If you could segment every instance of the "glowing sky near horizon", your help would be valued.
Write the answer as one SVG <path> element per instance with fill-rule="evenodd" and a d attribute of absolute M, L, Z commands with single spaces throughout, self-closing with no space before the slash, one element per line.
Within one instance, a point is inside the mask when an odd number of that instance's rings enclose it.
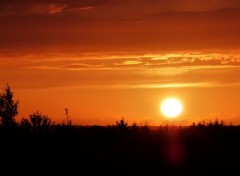
<path fill-rule="evenodd" d="M 193 1 L 189 0 L 84 0 L 38 0 L 34 1 L 26 0 L 0 0 L 0 66 L 1 72 L 0 83 L 3 87 L 8 83 L 15 93 L 15 97 L 20 100 L 20 113 L 18 119 L 37 110 L 49 115 L 54 121 L 61 121 L 64 117 L 64 108 L 67 106 L 75 124 L 111 124 L 123 117 L 130 122 L 135 121 L 141 123 L 147 122 L 151 125 L 157 125 L 166 120 L 159 112 L 159 104 L 164 98 L 174 96 L 180 97 L 184 104 L 184 113 L 175 119 L 176 123 L 185 124 L 190 124 L 195 121 L 222 119 L 233 124 L 240 124 L 240 112 L 239 108 L 240 100 L 240 66 L 240 2 L 236 0 L 218 0 L 214 1 L 200 0 Z"/>

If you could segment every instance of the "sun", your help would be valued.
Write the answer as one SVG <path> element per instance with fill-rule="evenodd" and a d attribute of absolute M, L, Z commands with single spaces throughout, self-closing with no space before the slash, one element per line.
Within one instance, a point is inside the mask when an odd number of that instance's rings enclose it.
<path fill-rule="evenodd" d="M 179 116 L 182 112 L 183 108 L 183 104 L 182 103 L 179 99 L 171 97 L 172 98 L 166 98 L 161 104 L 161 111 L 163 114 L 165 116 L 169 118 L 173 118 Z"/>

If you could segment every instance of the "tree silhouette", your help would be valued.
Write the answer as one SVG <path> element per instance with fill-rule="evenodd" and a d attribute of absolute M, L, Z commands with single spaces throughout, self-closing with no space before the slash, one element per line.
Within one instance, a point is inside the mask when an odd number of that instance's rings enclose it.
<path fill-rule="evenodd" d="M 18 101 L 15 102 L 13 99 L 13 92 L 11 90 L 9 85 L 7 85 L 4 90 L 2 94 L 0 94 L 0 119 L 3 126 L 7 127 L 11 127 L 15 125 L 16 125 L 15 118 L 15 117 L 18 113 Z"/>

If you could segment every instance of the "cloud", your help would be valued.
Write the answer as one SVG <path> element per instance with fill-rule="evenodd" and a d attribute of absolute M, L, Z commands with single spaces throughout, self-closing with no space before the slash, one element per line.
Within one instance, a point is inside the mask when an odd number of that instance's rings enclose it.
<path fill-rule="evenodd" d="M 132 53 L 112 53 L 108 55 L 105 53 L 101 55 L 98 53 L 61 55 L 59 54 L 27 54 L 23 55 L 19 54 L 14 55 L 12 54 L 1 55 L 0 60 L 1 75 L 0 84 L 11 83 L 17 87 L 24 88 L 28 87 L 37 88 L 77 87 L 82 88 L 111 88 L 138 89 L 179 88 L 184 88 L 188 87 L 201 88 L 211 87 L 234 86 L 239 86 L 240 55 L 236 53 L 235 54 L 227 53 L 208 53 L 186 52 L 184 53 L 160 54 L 150 54 L 146 53 L 141 55 Z"/>
<path fill-rule="evenodd" d="M 132 85 L 128 85 L 126 86 L 125 84 L 125 87 L 130 88 L 135 88 L 150 89 L 167 88 L 187 88 L 185 87 L 199 88 L 214 87 L 218 87 L 219 85 L 218 83 L 212 82 L 191 82 L 189 83 L 167 83 L 151 84 L 140 84 Z"/>
<path fill-rule="evenodd" d="M 140 56 L 130 56 L 110 58 L 105 57 L 107 58 L 91 59 L 92 58 L 86 59 L 78 59 L 77 63 L 75 59 L 73 64 L 75 69 L 79 68 L 80 69 L 85 69 L 83 68 L 92 69 L 90 68 L 97 69 L 116 69 L 116 68 L 125 70 L 126 69 L 153 69 L 175 67 L 177 68 L 182 67 L 189 67 L 193 68 L 195 67 L 199 69 L 202 68 L 214 68 L 220 67 L 218 68 L 236 67 L 240 66 L 240 56 L 236 55 L 236 56 L 217 54 L 199 54 L 197 55 L 193 53 L 186 53 L 182 55 L 177 54 L 155 55 L 150 56 L 143 57 L 145 56 L 138 57 Z M 70 63 L 62 68 L 72 68 Z M 82 67 L 84 65 L 89 67 Z"/>
<path fill-rule="evenodd" d="M 1 0 L 0 11 L 2 15 L 20 14 L 27 13 L 46 13 L 59 12 L 79 10 L 90 10 L 96 7 L 100 7 L 105 6 L 103 13 L 114 13 L 115 15 L 119 12 L 123 12 L 122 17 L 125 14 L 130 15 L 139 14 L 148 14 L 156 12 L 173 11 L 210 11 L 219 9 L 232 8 L 240 8 L 240 2 L 236 0 L 220 0 L 216 1 L 200 0 L 190 1 L 192 0 L 151 0 L 153 1 L 145 0 L 130 0 L 132 1 L 124 0 L 33 0 Z"/>
<path fill-rule="evenodd" d="M 79 1 L 75 0 L 33 0 L 35 1 L 29 0 L 23 0 L 19 1 L 15 0 L 8 0 L 10 1 L 5 0 L 1 0 L 0 13 L 1 16 L 5 15 L 24 14 L 43 14 L 47 13 L 51 14 L 60 13 L 65 11 L 78 10 L 90 10 L 94 8 L 96 6 L 100 6 L 108 2 L 108 0 L 83 0 Z"/>
<path fill-rule="evenodd" d="M 196 1 L 188 0 L 170 0 L 167 5 L 172 8 L 179 9 L 179 11 L 210 11 L 218 9 L 233 8 L 240 7 L 240 2 L 237 0 L 219 0 L 215 1 L 203 0 L 194 0 Z"/>
<path fill-rule="evenodd" d="M 231 53 L 197 52 L 184 52 L 161 54 L 152 54 L 144 53 L 140 54 L 132 52 L 134 53 L 93 53 L 85 54 L 81 53 L 67 54 L 56 53 L 50 54 L 11 54 L 1 55 L 0 59 L 0 63 L 19 66 L 22 66 L 28 68 L 42 68 L 57 69 L 92 70 L 100 70 L 104 69 L 115 70 L 115 69 L 122 70 L 146 70 L 153 69 L 176 68 L 198 69 L 219 68 L 232 68 L 240 66 L 240 54 L 236 53 Z"/>
<path fill-rule="evenodd" d="M 10 52 L 18 50 L 50 50 L 54 51 L 59 50 L 70 50 L 79 51 L 79 49 L 91 51 L 128 50 L 166 50 L 203 49 L 208 48 L 213 49 L 235 49 L 240 47 L 240 24 L 238 23 L 240 16 L 240 2 L 234 1 L 229 2 L 225 1 L 216 1 L 215 5 L 207 1 L 196 1 L 197 8 L 193 7 L 193 3 L 186 0 L 181 1 L 173 0 L 135 0 L 131 1 L 123 0 L 62 0 L 36 0 L 32 1 L 28 0 L 19 1 L 13 0 L 5 1 L 1 1 L 0 12 L 0 21 L 1 25 L 0 32 L 0 51 L 10 50 Z"/>
<path fill-rule="evenodd" d="M 1 7 L 7 7 L 16 6 L 27 5 L 31 6 L 38 5 L 47 5 L 52 4 L 67 5 L 69 7 L 74 7 L 79 6 L 83 7 L 88 6 L 97 6 L 105 4 L 109 2 L 109 0 L 37 0 L 31 1 L 33 0 L 20 0 L 22 1 L 16 0 L 1 0 Z"/>
<path fill-rule="evenodd" d="M 188 21 L 189 20 L 194 19 L 198 21 L 205 19 L 206 20 L 210 20 L 206 18 L 209 18 L 217 20 L 222 18 L 226 19 L 230 17 L 237 18 L 240 14 L 240 7 L 231 7 L 233 8 L 228 8 L 214 9 L 206 11 L 177 11 L 179 10 L 171 11 L 162 11 L 155 13 L 153 13 L 146 17 L 148 17 L 154 19 L 162 20 L 167 19 L 175 20 L 178 19 L 184 19 Z"/>

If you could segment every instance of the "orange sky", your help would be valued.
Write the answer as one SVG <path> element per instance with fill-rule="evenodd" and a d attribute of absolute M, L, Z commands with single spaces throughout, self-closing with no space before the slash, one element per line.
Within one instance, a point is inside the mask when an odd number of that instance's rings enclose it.
<path fill-rule="evenodd" d="M 99 124 L 104 125 L 113 123 L 123 117 L 130 122 L 144 123 L 146 121 L 151 125 L 158 125 L 167 119 L 160 114 L 159 105 L 163 98 L 170 96 L 177 96 L 184 102 L 184 113 L 175 119 L 176 124 L 189 124 L 195 121 L 222 119 L 233 124 L 240 124 L 240 112 L 239 108 L 240 100 L 240 66 L 240 2 L 236 0 L 218 0 L 209 2 L 208 0 L 130 0 L 37 0 L 33 1 L 27 0 L 2 0 L 0 8 L 0 67 L 1 71 L 0 84 L 3 88 L 8 82 L 15 94 L 15 98 L 20 100 L 20 113 L 17 118 L 25 117 L 37 110 L 50 116 L 54 121 L 59 122 L 64 118 L 64 108 L 68 107 L 74 124 Z"/>

